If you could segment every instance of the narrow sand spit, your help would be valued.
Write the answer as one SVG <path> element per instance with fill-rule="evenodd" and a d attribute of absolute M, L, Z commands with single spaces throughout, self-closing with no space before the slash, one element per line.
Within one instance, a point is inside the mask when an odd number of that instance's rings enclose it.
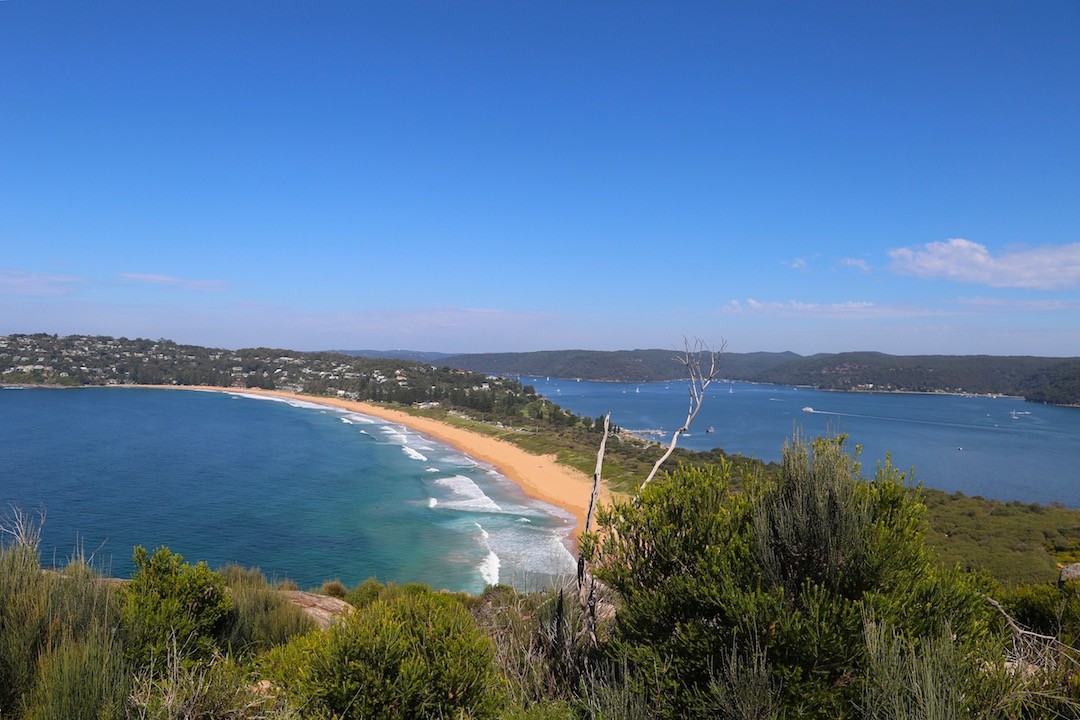
<path fill-rule="evenodd" d="M 216 387 L 158 386 L 173 389 L 207 390 L 231 393 L 272 396 L 339 408 L 371 416 L 402 425 L 453 446 L 473 458 L 490 465 L 520 486 L 525 494 L 564 509 L 576 516 L 578 524 L 573 534 L 575 541 L 583 529 L 592 485 L 592 478 L 584 473 L 557 463 L 554 455 L 535 455 L 505 441 L 456 427 L 447 423 L 363 402 L 269 390 Z"/>

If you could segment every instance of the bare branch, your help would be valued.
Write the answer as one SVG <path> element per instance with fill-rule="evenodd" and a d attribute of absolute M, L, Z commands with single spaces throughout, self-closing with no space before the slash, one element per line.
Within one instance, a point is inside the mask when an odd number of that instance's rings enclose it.
<path fill-rule="evenodd" d="M 681 427 L 676 430 L 665 453 L 657 460 L 648 476 L 642 484 L 639 491 L 643 490 L 652 481 L 662 465 L 673 453 L 681 436 L 689 431 L 690 426 L 700 411 L 705 398 L 705 391 L 716 377 L 719 370 L 721 360 L 726 347 L 726 342 L 722 341 L 718 349 L 712 349 L 696 338 L 693 345 L 684 337 L 684 352 L 673 359 L 684 365 L 689 373 L 688 390 L 689 394 L 687 418 Z M 707 355 L 707 363 L 702 362 L 702 355 Z"/>
<path fill-rule="evenodd" d="M 591 644 L 594 648 L 598 645 L 596 626 L 595 578 L 588 570 L 584 550 L 579 548 L 577 571 L 578 593 L 586 630 Z M 604 416 L 604 431 L 598 452 L 592 490 L 584 527 L 584 533 L 588 533 L 591 527 L 591 523 L 600 489 L 603 462 L 610 429 L 610 412 Z"/>
<path fill-rule="evenodd" d="M 46 518 L 46 513 L 43 506 L 36 511 L 36 518 L 18 506 L 9 505 L 9 510 L 0 520 L 0 537 L 8 536 L 13 545 L 31 548 L 35 551 L 39 548 L 41 528 Z"/>
<path fill-rule="evenodd" d="M 604 416 L 604 429 L 601 443 L 598 452 L 593 484 L 585 525 L 584 532 L 589 532 L 591 523 L 599 493 L 603 461 L 606 449 L 606 443 L 609 436 L 610 424 L 610 412 Z"/>

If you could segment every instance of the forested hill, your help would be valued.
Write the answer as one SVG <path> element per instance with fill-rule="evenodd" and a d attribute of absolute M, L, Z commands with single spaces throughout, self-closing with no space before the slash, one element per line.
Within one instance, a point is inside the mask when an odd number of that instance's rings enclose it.
<path fill-rule="evenodd" d="M 1025 356 L 896 356 L 872 352 L 852 352 L 799 358 L 756 374 L 752 380 L 782 384 L 809 385 L 826 389 L 936 392 L 996 393 L 1022 396 L 1031 401 L 1059 404 L 1080 404 L 1080 358 L 1049 358 Z"/>
<path fill-rule="evenodd" d="M 644 350 L 610 351 L 570 350 L 510 353 L 463 354 L 443 358 L 439 361 L 454 367 L 487 374 L 573 378 L 602 381 L 655 381 L 679 379 L 686 376 L 686 368 L 675 359 L 677 351 L 650 349 Z M 744 379 L 801 357 L 792 352 L 776 353 L 759 352 L 755 353 L 726 353 L 723 358 L 722 374 L 726 377 Z"/>
<path fill-rule="evenodd" d="M 897 356 L 874 352 L 852 352 L 804 357 L 791 352 L 763 353 L 725 353 L 720 375 L 730 379 L 841 390 L 991 393 L 1022 396 L 1031 401 L 1068 405 L 1080 404 L 1080 358 L 1052 358 L 1021 356 L 945 356 L 941 355 Z M 571 350 L 522 353 L 469 354 L 446 357 L 440 360 L 450 366 L 488 374 L 561 377 L 605 381 L 643 381 L 676 379 L 685 375 L 685 368 L 674 359 L 676 352 L 668 350 L 599 351 Z"/>

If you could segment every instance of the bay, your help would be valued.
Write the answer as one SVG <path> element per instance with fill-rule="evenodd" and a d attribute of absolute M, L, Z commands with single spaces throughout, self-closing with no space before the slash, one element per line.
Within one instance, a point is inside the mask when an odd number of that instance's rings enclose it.
<path fill-rule="evenodd" d="M 81 547 L 107 574 L 129 576 L 133 546 L 165 547 L 218 568 L 229 562 L 262 569 L 272 579 L 290 579 L 307 588 L 336 577 L 351 586 L 369 577 L 398 582 L 422 582 L 437 588 L 477 592 L 493 581 L 525 587 L 546 586 L 575 567 L 564 542 L 574 523 L 572 515 L 525 496 L 513 482 L 455 449 L 399 425 L 314 404 L 278 401 L 240 394 L 135 388 L 0 389 L 0 508 L 46 509 L 41 551 L 46 565 L 61 565 Z"/>
<path fill-rule="evenodd" d="M 932 488 L 1001 500 L 1044 503 L 1058 502 L 1080 508 L 1080 409 L 1032 404 L 1018 398 L 930 394 L 852 393 L 739 382 L 712 383 L 690 435 L 680 440 L 680 446 L 696 450 L 722 449 L 767 461 L 779 461 L 782 445 L 798 431 L 807 436 L 847 434 L 850 446 L 861 445 L 864 472 L 872 474 L 877 462 L 891 452 L 893 464 L 902 470 L 914 469 L 914 480 Z M 595 418 L 611 410 L 613 422 L 628 430 L 666 430 L 665 443 L 686 418 L 688 395 L 686 383 L 606 383 L 540 378 L 521 378 L 538 392 L 577 414 Z"/>

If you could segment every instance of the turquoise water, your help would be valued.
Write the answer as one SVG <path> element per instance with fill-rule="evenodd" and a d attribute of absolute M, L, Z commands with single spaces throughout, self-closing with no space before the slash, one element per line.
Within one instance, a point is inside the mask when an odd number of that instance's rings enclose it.
<path fill-rule="evenodd" d="M 192 561 L 203 560 L 216 568 L 230 562 L 261 568 L 270 578 L 294 580 L 304 588 L 337 577 L 350 586 L 368 577 L 474 592 L 493 582 L 544 587 L 558 575 L 573 571 L 573 560 L 564 543 L 574 519 L 558 509 L 525 497 L 514 483 L 456 450 L 396 424 L 312 404 L 268 400 L 240 394 L 124 388 L 71 390 L 0 389 L 0 505 L 46 509 L 41 551 L 46 564 L 64 563 L 78 542 L 106 571 L 121 577 L 131 573 L 131 548 L 168 546 Z"/>
<path fill-rule="evenodd" d="M 1048 503 L 1054 501 L 1080 508 L 1080 409 L 1031 404 L 1019 399 L 936 395 L 831 392 L 781 386 L 723 382 L 710 386 L 701 414 L 679 445 L 702 451 L 716 447 L 765 460 L 778 460 L 783 443 L 798 429 L 808 436 L 847 433 L 852 443 L 862 445 L 864 466 L 871 474 L 876 463 L 891 451 L 894 464 L 904 470 L 915 467 L 914 478 L 925 486 L 1001 500 Z M 571 411 L 594 418 L 611 410 L 613 422 L 627 429 L 664 429 L 670 434 L 686 419 L 688 393 L 685 383 L 596 383 L 525 377 L 522 381 Z"/>

